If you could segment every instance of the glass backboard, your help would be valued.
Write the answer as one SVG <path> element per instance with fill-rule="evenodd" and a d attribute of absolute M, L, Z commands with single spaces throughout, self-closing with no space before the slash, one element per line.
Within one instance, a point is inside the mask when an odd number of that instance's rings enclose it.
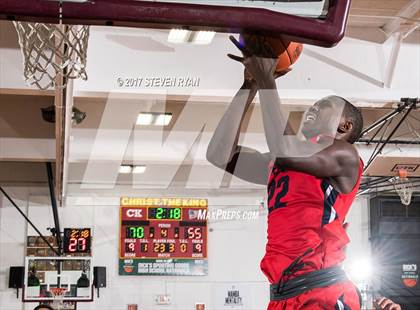
<path fill-rule="evenodd" d="M 25 274 L 24 281 L 23 300 L 27 302 L 50 301 L 54 301 L 53 290 L 56 288 L 63 288 L 65 291 L 63 300 L 68 301 L 92 301 L 93 276 L 92 257 L 34 257 L 28 256 L 25 260 Z"/>

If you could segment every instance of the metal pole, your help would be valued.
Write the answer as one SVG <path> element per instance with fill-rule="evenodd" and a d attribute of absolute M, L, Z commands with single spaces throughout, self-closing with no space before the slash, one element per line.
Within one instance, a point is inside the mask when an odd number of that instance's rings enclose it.
<path fill-rule="evenodd" d="M 419 145 L 420 143 L 420 141 L 399 140 L 398 140 L 390 140 L 386 143 L 389 144 L 393 144 L 410 145 Z M 368 144 L 373 143 L 383 143 L 387 140 L 380 139 L 376 139 L 372 140 L 368 139 L 360 139 L 356 142 L 359 143 L 364 143 Z"/>
<path fill-rule="evenodd" d="M 404 108 L 405 107 L 400 107 L 386 115 L 372 124 L 362 131 L 361 135 L 360 136 L 362 137 L 369 133 L 369 132 L 373 130 L 379 126 L 383 123 L 400 113 Z"/>
<path fill-rule="evenodd" d="M 364 170 L 366 171 L 372 163 L 378 154 L 380 154 L 386 145 L 391 139 L 400 126 L 404 121 L 411 111 L 416 105 L 416 101 L 415 100 L 411 102 L 410 101 L 410 106 L 396 126 L 395 126 L 390 134 L 386 139 L 381 146 L 376 152 L 376 153 L 372 155 Z"/>
<path fill-rule="evenodd" d="M 52 170 L 52 166 L 50 162 L 46 163 L 48 179 L 51 203 L 53 214 L 55 229 L 55 235 L 60 253 L 62 253 L 62 247 L 61 232 L 59 220 L 58 212 L 55 195 L 54 186 L 53 174 Z"/>
<path fill-rule="evenodd" d="M 60 254 L 49 242 L 42 234 L 37 228 L 30 220 L 20 209 L 17 205 L 12 199 L 4 190 L 0 185 L 0 190 L 3 194 L 18 211 L 25 219 L 38 234 L 41 238 L 48 246 L 57 256 L 60 256 Z"/>

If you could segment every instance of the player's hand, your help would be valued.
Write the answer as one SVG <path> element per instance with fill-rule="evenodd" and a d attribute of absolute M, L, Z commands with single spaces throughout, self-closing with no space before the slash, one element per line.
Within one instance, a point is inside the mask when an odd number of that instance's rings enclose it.
<path fill-rule="evenodd" d="M 230 54 L 227 55 L 234 60 L 240 62 L 245 66 L 246 70 L 252 77 L 256 82 L 259 86 L 260 85 L 265 82 L 284 75 L 291 70 L 286 70 L 282 72 L 276 72 L 277 60 L 277 56 L 273 52 L 271 47 L 266 44 L 264 45 L 260 42 L 255 43 L 251 44 L 245 46 L 242 44 L 232 36 L 230 36 L 230 39 L 235 46 L 241 51 L 243 57 L 238 56 Z M 259 57 L 254 54 L 254 50 L 258 50 L 258 54 L 263 55 L 262 57 Z"/>
<path fill-rule="evenodd" d="M 383 297 L 379 297 L 381 298 L 376 299 L 374 303 L 375 309 L 380 310 L 401 310 L 401 306 L 400 305 L 395 303 L 391 300 L 387 298 Z"/>
<path fill-rule="evenodd" d="M 245 67 L 244 72 L 244 82 L 243 84 L 245 88 L 254 89 L 255 91 L 258 87 L 257 84 L 255 80 L 252 76 Z"/>
<path fill-rule="evenodd" d="M 266 80 L 273 79 L 277 62 L 277 57 L 270 57 L 269 47 L 264 47 L 258 39 L 252 41 L 248 39 L 247 44 L 243 44 L 234 37 L 230 36 L 231 41 L 241 52 L 243 57 L 235 56 L 237 55 L 228 54 L 229 57 L 234 60 L 242 63 L 245 67 L 247 71 L 253 78 L 257 83 L 261 82 L 262 80 Z"/>
<path fill-rule="evenodd" d="M 282 71 L 275 71 L 274 76 L 275 80 L 276 79 L 285 75 L 291 71 L 293 70 L 290 68 L 288 68 Z"/>

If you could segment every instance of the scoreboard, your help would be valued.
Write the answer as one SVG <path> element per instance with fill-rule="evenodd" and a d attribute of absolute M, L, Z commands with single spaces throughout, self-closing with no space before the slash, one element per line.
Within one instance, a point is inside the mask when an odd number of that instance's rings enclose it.
<path fill-rule="evenodd" d="M 90 254 L 91 250 L 91 232 L 90 228 L 64 228 L 63 248 L 64 254 L 72 254 L 76 253 L 78 254 L 82 253 L 86 254 Z"/>
<path fill-rule="evenodd" d="M 121 201 L 120 214 L 120 222 L 119 275 L 207 275 L 207 200 L 191 198 L 140 198 L 122 197 Z"/>

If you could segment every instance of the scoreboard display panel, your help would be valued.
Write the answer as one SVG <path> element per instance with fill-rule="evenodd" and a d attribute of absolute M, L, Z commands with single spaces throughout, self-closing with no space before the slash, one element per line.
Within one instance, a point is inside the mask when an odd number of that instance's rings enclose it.
<path fill-rule="evenodd" d="M 82 253 L 86 254 L 90 254 L 91 250 L 91 232 L 90 228 L 64 228 L 63 249 L 64 253 L 69 254 L 78 254 Z"/>
<path fill-rule="evenodd" d="M 207 200 L 191 198 L 137 198 L 123 197 L 121 201 L 120 214 L 120 241 L 119 256 L 120 260 L 119 275 L 207 275 Z"/>

